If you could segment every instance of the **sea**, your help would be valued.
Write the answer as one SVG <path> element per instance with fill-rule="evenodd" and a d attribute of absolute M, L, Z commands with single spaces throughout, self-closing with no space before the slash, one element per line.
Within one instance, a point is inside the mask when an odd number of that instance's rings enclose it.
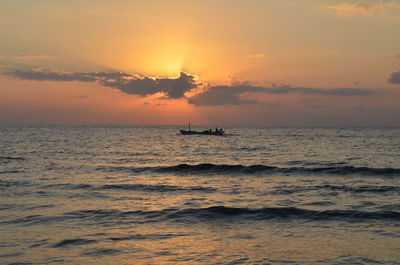
<path fill-rule="evenodd" d="M 283 128 L 261 127 L 226 127 L 224 136 L 202 135 L 179 135 L 180 126 L 0 126 L 0 264 L 400 264 L 400 128 Z M 204 130 L 210 127 L 198 127 L 191 129 Z"/>

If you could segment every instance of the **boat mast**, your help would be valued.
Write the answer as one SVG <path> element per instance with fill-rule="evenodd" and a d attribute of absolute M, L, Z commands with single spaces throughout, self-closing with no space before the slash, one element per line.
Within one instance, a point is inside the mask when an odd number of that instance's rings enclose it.
<path fill-rule="evenodd" d="M 190 131 L 190 122 L 188 122 L 188 131 Z"/>

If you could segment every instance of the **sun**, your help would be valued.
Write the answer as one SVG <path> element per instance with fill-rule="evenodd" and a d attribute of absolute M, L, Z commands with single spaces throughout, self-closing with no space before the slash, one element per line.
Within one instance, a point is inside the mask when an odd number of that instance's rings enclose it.
<path fill-rule="evenodd" d="M 140 55 L 135 54 L 132 67 L 144 74 L 152 76 L 175 76 L 180 73 L 183 69 L 185 63 L 186 57 L 186 52 L 187 48 L 182 44 L 178 42 L 168 41 L 158 41 L 145 49 Z"/>
<path fill-rule="evenodd" d="M 168 52 L 159 57 L 159 61 L 155 63 L 156 64 L 152 66 L 152 69 L 156 69 L 158 68 L 159 69 L 154 71 L 159 72 L 163 72 L 160 74 L 164 74 L 168 76 L 174 76 L 181 72 L 183 67 L 184 61 L 184 56 L 183 54 L 179 54 L 179 52 Z"/>

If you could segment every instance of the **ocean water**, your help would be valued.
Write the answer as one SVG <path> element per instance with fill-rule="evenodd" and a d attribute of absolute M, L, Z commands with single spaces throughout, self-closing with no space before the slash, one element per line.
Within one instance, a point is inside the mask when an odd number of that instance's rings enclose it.
<path fill-rule="evenodd" d="M 179 127 L 56 126 L 1 126 L 0 131 L 0 264 L 288 264 L 400 264 L 400 129 L 386 128 L 226 128 L 227 136 L 178 135 Z"/>

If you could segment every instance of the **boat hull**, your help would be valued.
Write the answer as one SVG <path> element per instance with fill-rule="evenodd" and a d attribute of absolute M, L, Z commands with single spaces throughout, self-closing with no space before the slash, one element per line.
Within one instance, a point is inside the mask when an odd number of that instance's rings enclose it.
<path fill-rule="evenodd" d="M 183 135 L 216 135 L 220 136 L 224 135 L 224 134 L 223 130 L 222 132 L 217 131 L 219 132 L 211 131 L 212 132 L 208 131 L 204 131 L 200 132 L 196 131 L 180 130 L 180 133 Z"/>

